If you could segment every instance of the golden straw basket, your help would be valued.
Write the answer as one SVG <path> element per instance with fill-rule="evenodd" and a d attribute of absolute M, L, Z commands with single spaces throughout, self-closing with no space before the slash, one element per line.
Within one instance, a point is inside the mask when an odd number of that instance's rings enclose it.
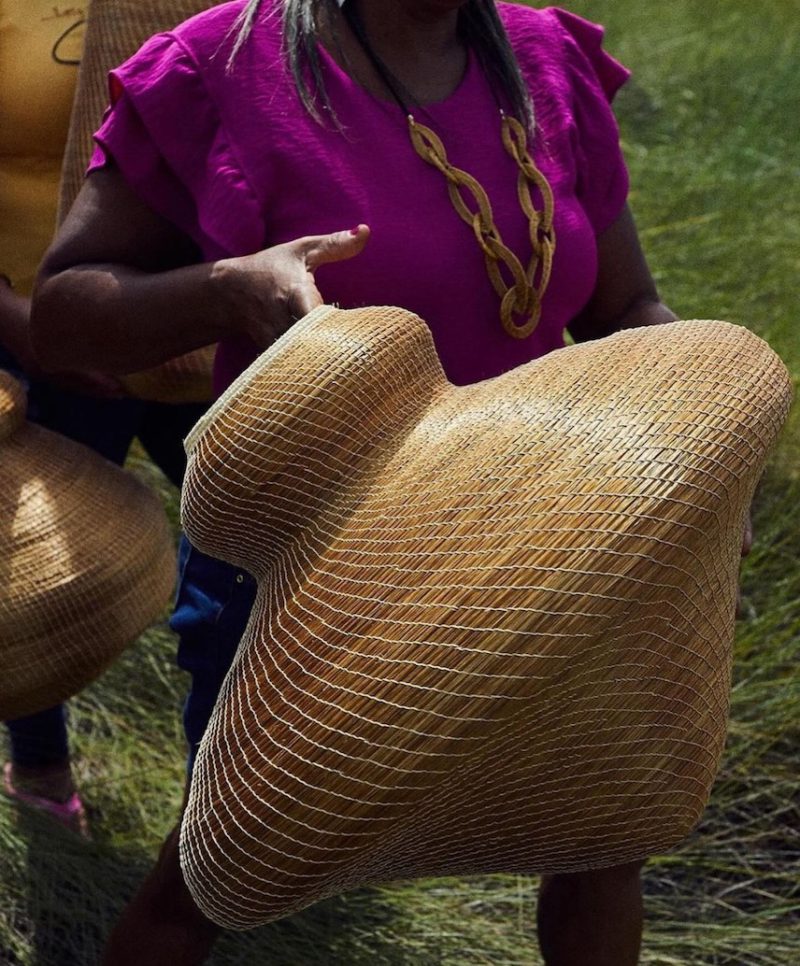
<path fill-rule="evenodd" d="M 174 583 L 175 555 L 167 520 L 158 498 L 132 475 L 70 439 L 25 421 L 26 395 L 21 385 L 5 372 L 0 372 L 0 645 L 3 672 L 0 676 L 0 720 L 8 720 L 46 709 L 76 693 L 96 677 L 164 610 Z"/>
<path fill-rule="evenodd" d="M 90 0 L 84 51 L 79 73 L 63 168 L 59 204 L 59 222 L 63 221 L 79 192 L 93 149 L 92 135 L 98 128 L 108 100 L 107 73 L 133 54 L 153 34 L 171 29 L 184 20 L 217 4 L 206 0 Z M 210 401 L 213 397 L 211 376 L 215 347 L 209 346 L 183 355 L 151 369 L 121 377 L 121 382 L 132 396 L 147 400 L 175 403 Z"/>
<path fill-rule="evenodd" d="M 260 584 L 253 613 L 200 749 L 181 832 L 181 861 L 187 883 L 202 912 L 224 927 L 245 928 L 294 912 L 324 897 L 367 883 L 439 875 L 566 872 L 626 863 L 670 848 L 692 829 L 705 807 L 726 737 L 737 579 L 744 521 L 765 460 L 787 414 L 791 391 L 787 370 L 765 343 L 745 329 L 720 322 L 690 321 L 634 330 L 563 350 L 480 384 L 457 388 L 446 381 L 424 322 L 395 307 L 343 311 L 324 306 L 306 317 L 241 376 L 186 440 L 190 461 L 183 497 L 184 525 L 193 544 L 252 573 Z"/>

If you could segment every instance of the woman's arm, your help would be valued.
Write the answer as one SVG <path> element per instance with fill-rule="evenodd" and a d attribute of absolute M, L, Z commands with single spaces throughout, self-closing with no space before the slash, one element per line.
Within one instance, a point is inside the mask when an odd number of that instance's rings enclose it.
<path fill-rule="evenodd" d="M 236 333 L 248 336 L 262 350 L 322 300 L 314 284 L 313 270 L 325 262 L 352 257 L 362 250 L 370 232 L 364 225 L 354 230 L 304 238 L 250 255 L 198 264 L 199 253 L 189 239 L 138 199 L 115 168 L 107 168 L 90 174 L 59 234 L 43 261 L 33 298 L 30 339 L 42 368 L 51 372 L 92 369 L 114 373 L 136 372 Z"/>
<path fill-rule="evenodd" d="M 622 329 L 675 321 L 677 317 L 660 299 L 640 245 L 633 218 L 627 205 L 620 216 L 598 239 L 598 275 L 594 293 L 584 310 L 569 326 L 569 331 L 577 343 L 604 337 Z"/>

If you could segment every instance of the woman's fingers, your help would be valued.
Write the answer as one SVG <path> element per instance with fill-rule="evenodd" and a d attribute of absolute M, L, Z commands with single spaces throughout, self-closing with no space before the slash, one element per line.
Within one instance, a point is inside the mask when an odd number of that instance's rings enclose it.
<path fill-rule="evenodd" d="M 322 264 L 340 261 L 354 257 L 362 251 L 369 237 L 369 228 L 365 225 L 360 225 L 355 229 L 316 236 L 310 236 L 298 239 L 287 246 L 294 255 L 302 259 L 306 276 L 305 282 L 292 288 L 288 295 L 287 301 L 290 317 L 287 324 L 292 324 L 323 303 L 323 299 L 314 282 L 313 271 Z"/>
<path fill-rule="evenodd" d="M 228 268 L 229 287 L 235 296 L 231 316 L 239 319 L 239 326 L 260 349 L 268 347 L 292 325 L 322 303 L 323 299 L 315 283 L 313 272 L 320 265 L 352 258 L 363 250 L 371 232 L 365 224 L 351 230 L 301 238 L 263 250 L 250 256 L 226 260 L 220 263 Z"/>
<path fill-rule="evenodd" d="M 313 236 L 299 239 L 294 243 L 305 258 L 307 269 L 312 272 L 319 266 L 323 264 L 345 260 L 356 256 L 362 251 L 368 241 L 370 230 L 366 225 L 359 225 L 350 231 L 342 231 L 320 236 Z"/>

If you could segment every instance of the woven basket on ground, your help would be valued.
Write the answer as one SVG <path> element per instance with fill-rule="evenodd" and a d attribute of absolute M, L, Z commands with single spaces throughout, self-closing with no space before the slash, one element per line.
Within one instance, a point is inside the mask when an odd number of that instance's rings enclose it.
<path fill-rule="evenodd" d="M 171 29 L 184 20 L 217 4 L 218 0 L 90 0 L 84 51 L 79 73 L 63 168 L 59 204 L 59 223 L 66 216 L 79 192 L 93 149 L 92 135 L 98 128 L 108 101 L 107 73 L 131 56 L 152 34 Z M 122 377 L 121 381 L 132 396 L 141 399 L 173 403 L 210 401 L 213 397 L 211 375 L 215 348 L 210 346 L 183 355 L 152 369 Z"/>
<path fill-rule="evenodd" d="M 766 344 L 745 329 L 718 322 L 686 322 L 636 330 L 560 351 L 482 384 L 454 388 L 442 374 L 426 325 L 397 308 L 341 311 L 324 306 L 307 316 L 242 376 L 186 441 L 191 455 L 182 511 L 193 543 L 252 572 L 260 583 L 254 612 L 200 750 L 181 833 L 181 863 L 191 892 L 206 916 L 230 928 L 251 927 L 357 885 L 402 878 L 472 873 L 571 871 L 623 863 L 670 848 L 691 830 L 705 807 L 725 739 L 736 590 L 744 520 L 765 460 L 787 412 L 791 390 L 786 370 Z"/>
<path fill-rule="evenodd" d="M 0 372 L 0 650 L 3 659 L 0 680 L 0 721 L 43 710 L 78 692 L 99 674 L 165 607 L 174 582 L 175 564 L 173 544 L 166 518 L 158 499 L 133 476 L 68 438 L 25 422 L 25 392 L 8 374 Z"/>

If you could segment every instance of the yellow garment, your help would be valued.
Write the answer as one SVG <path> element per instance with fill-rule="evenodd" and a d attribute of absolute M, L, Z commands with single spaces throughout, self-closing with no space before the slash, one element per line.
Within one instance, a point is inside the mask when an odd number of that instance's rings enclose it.
<path fill-rule="evenodd" d="M 21 293 L 29 292 L 40 260 L 51 239 L 54 230 L 60 173 L 83 40 L 86 4 L 54 3 L 50 0 L 0 0 L 0 271 L 8 275 Z"/>

